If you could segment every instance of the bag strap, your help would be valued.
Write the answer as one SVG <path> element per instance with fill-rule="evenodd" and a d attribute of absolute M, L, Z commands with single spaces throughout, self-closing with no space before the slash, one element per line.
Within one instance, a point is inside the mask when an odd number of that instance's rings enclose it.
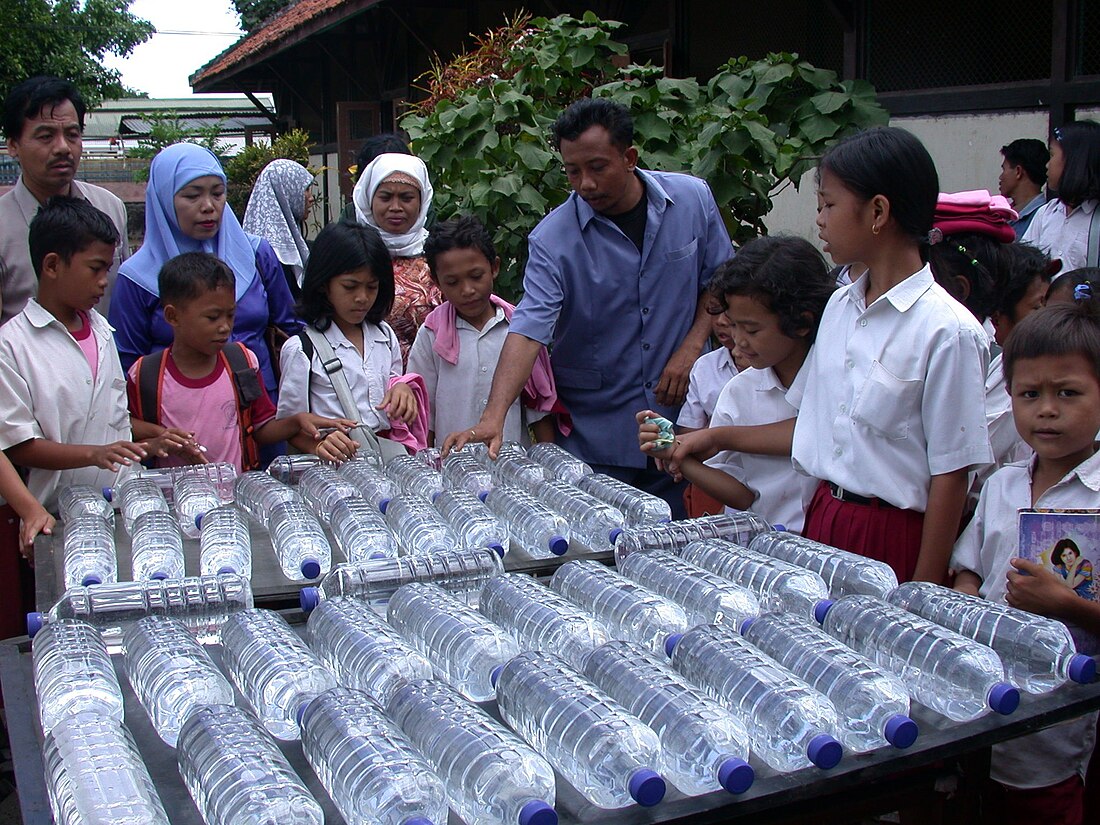
<path fill-rule="evenodd" d="M 242 453 L 242 463 L 245 470 L 259 469 L 260 464 L 258 446 L 255 439 L 255 429 L 252 416 L 252 404 L 261 397 L 262 391 L 256 371 L 249 362 L 244 345 L 237 342 L 229 342 L 222 348 L 221 355 L 225 362 L 226 369 L 230 372 L 237 403 L 238 420 Z"/>
<path fill-rule="evenodd" d="M 138 358 L 136 371 L 139 409 L 135 412 L 138 419 L 151 423 L 159 425 L 161 420 L 161 390 L 167 361 L 166 350 L 163 349 L 148 355 Z"/>
<path fill-rule="evenodd" d="M 1096 267 L 1100 266 L 1100 204 L 1097 205 L 1092 214 L 1089 227 L 1085 267 Z"/>
<path fill-rule="evenodd" d="M 303 333 L 312 344 L 311 361 L 314 351 L 317 356 L 323 369 L 328 376 L 345 417 L 360 422 L 361 414 L 353 398 L 349 382 L 342 369 L 342 365 L 325 335 L 310 325 L 306 325 Z M 360 425 L 351 431 L 350 435 L 360 447 L 380 456 L 382 452 L 378 438 L 370 428 L 364 425 Z"/>

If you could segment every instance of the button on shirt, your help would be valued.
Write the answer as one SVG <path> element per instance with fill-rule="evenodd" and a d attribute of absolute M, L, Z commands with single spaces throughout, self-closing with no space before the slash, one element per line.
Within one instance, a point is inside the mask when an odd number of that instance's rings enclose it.
<path fill-rule="evenodd" d="M 739 372 L 727 347 L 720 347 L 700 356 L 692 367 L 690 374 L 688 390 L 676 424 L 680 426 L 698 429 L 706 427 L 714 411 L 717 400 L 726 383 Z"/>
<path fill-rule="evenodd" d="M 685 174 L 639 171 L 648 199 L 647 223 L 641 253 L 613 222 L 597 213 L 574 192 L 529 234 L 529 257 L 524 280 L 525 293 L 512 319 L 510 330 L 548 346 L 559 397 L 572 416 L 575 429 L 562 445 L 586 461 L 622 467 L 645 467 L 645 455 L 638 450 L 634 413 L 648 407 L 675 421 L 679 409 L 658 404 L 654 393 L 666 364 L 692 326 L 699 295 L 716 267 L 733 255 L 733 248 L 707 183 Z"/>
<path fill-rule="evenodd" d="M 1061 273 L 1088 266 L 1087 259 L 1089 230 L 1098 204 L 1097 200 L 1088 200 L 1069 213 L 1068 207 L 1056 199 L 1048 202 L 1037 211 L 1022 238 L 1022 242 L 1034 245 L 1054 259 L 1061 259 Z"/>

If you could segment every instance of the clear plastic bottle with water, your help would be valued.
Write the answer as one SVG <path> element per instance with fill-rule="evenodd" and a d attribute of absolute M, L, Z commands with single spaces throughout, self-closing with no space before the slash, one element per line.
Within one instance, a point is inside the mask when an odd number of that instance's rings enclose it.
<path fill-rule="evenodd" d="M 147 769 L 128 729 L 119 720 L 94 713 L 82 713 L 61 721 L 44 737 L 43 756 L 46 784 L 55 821 L 60 825 L 168 825 L 169 820 Z"/>
<path fill-rule="evenodd" d="M 459 549 L 430 555 L 368 560 L 354 564 L 341 564 L 334 568 L 317 587 L 304 587 L 300 595 L 301 608 L 307 613 L 315 608 L 321 600 L 342 596 L 352 596 L 366 604 L 377 613 L 384 616 L 391 596 L 400 586 L 413 581 L 433 581 L 470 604 L 477 604 L 484 585 L 490 578 L 503 574 L 503 565 L 499 556 L 489 549 Z"/>
<path fill-rule="evenodd" d="M 444 488 L 441 474 L 413 456 L 396 456 L 387 461 L 385 467 L 385 472 L 395 483 L 400 490 L 407 495 L 421 497 L 429 502 Z"/>
<path fill-rule="evenodd" d="M 543 466 L 548 478 L 554 478 L 575 485 L 581 478 L 594 472 L 591 466 L 556 444 L 551 442 L 541 442 L 532 445 L 527 451 L 527 457 Z"/>
<path fill-rule="evenodd" d="M 543 651 L 559 656 L 579 670 L 583 668 L 585 659 L 591 651 L 610 640 L 611 635 L 602 622 L 569 600 L 524 574 L 508 574 L 494 577 L 486 583 L 481 593 L 479 610 L 491 621 L 508 630 L 517 641 L 521 649 Z"/>
<path fill-rule="evenodd" d="M 1021 689 L 1034 694 L 1041 694 L 1057 688 L 1069 680 L 1081 683 L 1090 683 L 1096 676 L 1096 659 L 1076 652 L 1076 646 L 1066 626 L 1061 622 L 1014 608 L 1002 603 L 989 601 L 927 582 L 907 582 L 899 587 L 886 598 L 891 603 L 988 646 L 999 654 L 1009 681 Z"/>
<path fill-rule="evenodd" d="M 170 503 L 174 495 L 174 483 L 177 478 L 186 475 L 205 479 L 214 485 L 221 503 L 231 503 L 234 499 L 234 484 L 239 474 L 235 466 L 227 462 L 210 462 L 212 463 L 151 468 L 146 468 L 142 466 L 126 468 L 133 471 L 133 476 L 150 479 L 157 483 Z"/>
<path fill-rule="evenodd" d="M 131 531 L 132 575 L 134 581 L 153 579 L 179 579 L 185 575 L 185 563 L 183 551 L 183 538 L 176 519 L 166 512 L 158 511 L 147 511 L 137 518 Z"/>
<path fill-rule="evenodd" d="M 620 511 L 567 482 L 551 479 L 542 483 L 535 491 L 538 499 L 555 512 L 564 517 L 569 525 L 573 537 L 592 550 L 603 551 L 611 549 L 624 527 L 624 519 Z"/>
<path fill-rule="evenodd" d="M 261 526 L 268 527 L 268 520 L 271 512 L 278 504 L 301 502 L 301 498 L 295 489 L 278 481 L 263 471 L 250 471 L 239 476 L 234 487 L 236 504 Z"/>
<path fill-rule="evenodd" d="M 707 697 L 652 654 L 630 642 L 612 641 L 594 651 L 586 662 L 584 676 L 649 726 L 661 740 L 661 772 L 686 795 L 697 795 L 721 789 L 737 794 L 748 790 L 756 776 L 748 761 L 749 737 L 744 723 L 715 701 Z"/>
<path fill-rule="evenodd" d="M 388 713 L 443 781 L 451 808 L 466 822 L 482 825 L 556 825 L 558 818 L 553 809 L 556 789 L 554 772 L 549 763 L 515 734 L 479 707 L 465 700 L 451 688 L 439 681 L 415 681 L 403 684 L 395 692 L 388 703 Z"/>
<path fill-rule="evenodd" d="M 280 614 L 266 610 L 252 609 L 235 614 L 228 619 L 222 631 L 223 663 L 236 686 L 249 702 L 269 731 L 279 739 L 292 740 L 299 738 L 297 715 L 300 705 L 336 684 L 335 678 Z"/>
<path fill-rule="evenodd" d="M 671 509 L 667 502 L 658 497 L 640 490 L 624 482 L 602 473 L 591 473 L 583 476 L 575 482 L 579 488 L 619 510 L 623 515 L 627 526 L 634 527 L 671 521 Z"/>
<path fill-rule="evenodd" d="M 614 572 L 599 562 L 592 560 L 574 560 L 560 567 L 550 579 L 550 588 L 586 610 L 601 621 L 613 638 L 633 641 L 651 651 L 664 655 L 668 638 L 686 631 L 689 625 L 685 612 L 679 605 Z"/>
<path fill-rule="evenodd" d="M 487 495 L 484 501 L 488 507 L 507 527 L 511 539 L 532 558 L 550 558 L 563 555 L 568 551 L 571 532 L 568 522 L 561 516 L 549 509 L 530 493 L 515 487 L 505 486 L 496 486 Z"/>
<path fill-rule="evenodd" d="M 807 619 L 813 618 L 819 604 L 828 599 L 828 589 L 821 577 L 811 571 L 750 550 L 742 546 L 720 539 L 707 539 L 690 544 L 680 552 L 683 559 L 743 586 L 755 592 L 764 611 L 792 612 Z"/>
<path fill-rule="evenodd" d="M 494 485 L 506 485 L 534 493 L 547 477 L 542 465 L 532 460 L 518 450 L 506 450 L 502 449 L 495 461 L 489 460 L 486 466 L 490 471 Z"/>
<path fill-rule="evenodd" d="M 390 501 L 385 510 L 384 517 L 387 526 L 397 539 L 401 554 L 406 555 L 421 555 L 457 549 L 463 547 L 462 541 L 428 500 L 420 496 L 403 492 Z"/>
<path fill-rule="evenodd" d="M 180 528 L 184 535 L 190 538 L 198 537 L 199 531 L 196 521 L 199 517 L 220 506 L 222 502 L 214 485 L 211 481 L 199 475 L 181 474 L 174 479 L 173 484 L 174 497 L 173 504 Z"/>
<path fill-rule="evenodd" d="M 913 744 L 918 734 L 917 724 L 909 717 L 910 698 L 906 687 L 895 675 L 876 666 L 818 628 L 786 614 L 766 613 L 758 618 L 746 620 L 741 630 L 744 637 L 756 647 L 827 697 L 837 710 L 840 725 L 839 737 L 845 748 L 857 752 L 866 752 L 888 743 L 898 748 L 906 748 Z"/>
<path fill-rule="evenodd" d="M 435 447 L 427 447 L 417 451 L 413 456 L 420 461 L 433 470 L 440 471 L 442 466 L 442 451 Z"/>
<path fill-rule="evenodd" d="M 626 529 L 618 538 L 615 545 L 616 564 L 632 553 L 662 550 L 677 553 L 692 542 L 705 539 L 723 539 L 745 546 L 757 535 L 774 529 L 766 521 L 754 513 L 737 511 L 667 523 L 645 525 Z"/>
<path fill-rule="evenodd" d="M 92 625 L 73 619 L 63 619 L 49 625 L 36 635 L 32 643 L 32 657 L 34 681 L 42 730 L 47 734 L 62 720 L 81 713 L 93 713 L 122 721 L 124 713 L 122 694 L 110 656 L 100 633 Z"/>
<path fill-rule="evenodd" d="M 292 768 L 282 751 L 256 718 L 246 710 L 228 704 L 199 706 L 185 721 L 179 733 L 177 750 L 180 774 L 207 825 L 269 825 L 273 823 L 293 823 L 297 825 L 324 825 L 324 811 Z"/>
<path fill-rule="evenodd" d="M 303 752 L 348 825 L 446 825 L 448 814 L 445 792 L 442 783 L 400 730 L 385 714 L 381 706 L 366 693 L 343 687 L 336 687 L 318 696 L 300 711 Z"/>
<path fill-rule="evenodd" d="M 124 527 L 128 533 L 132 535 L 137 518 L 148 511 L 170 513 L 170 508 L 161 488 L 152 478 L 129 476 L 113 489 L 105 489 L 104 494 L 109 501 L 117 501 Z"/>
<path fill-rule="evenodd" d="M 113 525 L 97 514 L 86 513 L 69 518 L 64 522 L 63 555 L 64 582 L 66 587 L 117 582 L 117 561 Z"/>
<path fill-rule="evenodd" d="M 223 574 L 216 576 L 189 577 L 177 580 L 129 582 L 70 588 L 47 613 L 29 613 L 27 617 L 28 634 L 33 637 L 42 627 L 64 619 L 81 619 L 99 630 L 110 652 L 121 652 L 122 633 L 129 625 L 147 615 L 167 615 L 180 619 L 203 645 L 218 643 L 222 626 L 230 614 L 253 607 L 253 597 L 249 580 L 238 574 Z"/>
<path fill-rule="evenodd" d="M 62 521 L 67 523 L 78 516 L 85 515 L 97 515 L 107 521 L 113 529 L 115 520 L 115 511 L 101 490 L 87 485 L 73 485 L 61 489 L 58 495 L 59 513 Z"/>
<path fill-rule="evenodd" d="M 413 649 L 394 628 L 357 599 L 341 596 L 323 602 L 309 614 L 306 637 L 311 649 L 332 670 L 340 684 L 366 692 L 381 703 L 387 702 L 394 691 L 405 681 L 434 678 L 432 665 L 421 653 Z"/>
<path fill-rule="evenodd" d="M 501 522 L 485 504 L 473 494 L 462 488 L 447 488 L 435 498 L 433 505 L 459 538 L 466 548 L 487 547 L 493 550 L 503 557 L 509 547 L 509 537 L 507 531 Z"/>
<path fill-rule="evenodd" d="M 956 721 L 970 721 L 992 710 L 1002 714 L 1012 713 L 1019 704 L 1019 691 L 1007 683 L 1002 662 L 991 648 L 893 605 L 869 596 L 847 596 L 818 611 L 818 617 L 827 633 L 870 660 L 901 678 L 914 700 Z"/>
<path fill-rule="evenodd" d="M 314 454 L 304 453 L 278 456 L 271 461 L 266 470 L 269 475 L 284 484 L 291 485 L 297 485 L 302 474 L 311 469 L 323 464 L 323 459 Z"/>
<path fill-rule="evenodd" d="M 896 574 L 887 564 L 821 543 L 793 533 L 779 530 L 758 535 L 748 544 L 749 549 L 810 570 L 820 575 L 825 582 L 832 598 L 860 594 L 884 598 L 898 585 Z"/>
<path fill-rule="evenodd" d="M 149 616 L 131 625 L 124 636 L 124 661 L 127 674 L 134 692 L 160 737 L 169 745 L 175 747 L 180 728 L 187 716 L 197 707 L 209 704 L 232 704 L 234 700 L 233 688 L 206 651 L 177 619 L 161 616 Z"/>
<path fill-rule="evenodd" d="M 489 491 L 492 486 L 492 476 L 489 470 L 467 449 L 450 454 L 443 462 L 441 471 L 445 489 L 463 489 L 475 496 L 479 496 Z"/>
<path fill-rule="evenodd" d="M 237 573 L 250 579 L 252 572 L 252 549 L 249 528 L 245 513 L 233 505 L 222 505 L 199 517 L 196 522 L 200 529 L 200 575 L 215 575 L 221 573 Z"/>
<path fill-rule="evenodd" d="M 268 525 L 272 545 L 284 576 L 293 581 L 315 580 L 328 572 L 331 566 L 331 546 L 321 525 L 309 510 L 298 500 L 277 505 L 269 512 Z"/>
<path fill-rule="evenodd" d="M 673 667 L 690 682 L 724 705 L 747 725 L 752 751 L 776 771 L 789 772 L 813 765 L 826 769 L 835 767 L 842 755 L 842 746 L 833 735 L 839 724 L 835 708 L 825 697 L 741 638 L 735 630 L 720 625 L 701 625 L 688 632 L 676 644 L 671 657 Z"/>
<path fill-rule="evenodd" d="M 368 559 L 393 557 L 397 555 L 397 544 L 378 509 L 362 498 L 346 498 L 336 503 L 331 511 L 330 528 L 338 546 L 348 560 L 354 563 Z"/>
<path fill-rule="evenodd" d="M 519 655 L 506 664 L 497 683 L 498 708 L 504 721 L 540 753 L 592 804 L 604 809 L 621 808 L 634 802 L 647 807 L 661 802 L 666 790 L 664 781 L 657 772 L 660 766 L 660 743 L 656 734 L 646 725 L 565 663 L 553 656 L 531 651 Z"/>
<path fill-rule="evenodd" d="M 323 525 L 329 526 L 332 512 L 338 503 L 349 498 L 363 498 L 358 487 L 331 467 L 321 464 L 304 472 L 299 479 L 298 491 L 311 511 Z"/>
<path fill-rule="evenodd" d="M 384 512 L 389 502 L 398 492 L 397 486 L 391 478 L 384 473 L 380 466 L 371 461 L 361 458 L 356 458 L 342 464 L 338 470 L 339 474 L 357 487 L 365 500 L 376 507 L 380 512 Z"/>
<path fill-rule="evenodd" d="M 743 620 L 760 614 L 760 604 L 755 592 L 664 551 L 630 554 L 617 568 L 621 575 L 680 605 L 687 614 L 689 626 L 717 623 L 739 629 Z"/>
<path fill-rule="evenodd" d="M 458 600 L 437 585 L 428 583 L 410 583 L 400 588 L 390 600 L 387 619 L 408 643 L 428 658 L 442 678 L 463 695 L 475 702 L 489 701 L 495 694 L 495 679 L 504 663 L 519 653 L 520 649 L 515 640 L 507 631 L 487 619 L 475 609 Z"/>

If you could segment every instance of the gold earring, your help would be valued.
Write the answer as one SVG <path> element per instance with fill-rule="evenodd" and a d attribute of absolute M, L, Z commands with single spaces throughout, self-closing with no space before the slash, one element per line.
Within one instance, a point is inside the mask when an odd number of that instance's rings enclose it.
<path fill-rule="evenodd" d="M 879 235 L 880 229 L 878 225 L 873 223 L 872 226 L 872 234 L 876 236 Z"/>

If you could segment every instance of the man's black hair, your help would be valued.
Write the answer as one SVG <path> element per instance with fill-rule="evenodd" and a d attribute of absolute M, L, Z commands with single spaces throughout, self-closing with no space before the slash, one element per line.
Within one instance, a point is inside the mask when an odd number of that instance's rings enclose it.
<path fill-rule="evenodd" d="M 81 132 L 84 128 L 86 106 L 82 95 L 74 84 L 66 80 L 50 76 L 36 76 L 22 82 L 11 88 L 4 103 L 3 126 L 5 137 L 10 140 L 21 140 L 24 125 L 28 119 L 36 117 L 44 107 L 52 108 L 66 101 L 71 102 L 76 110 Z"/>
<path fill-rule="evenodd" d="M 381 154 L 391 153 L 411 155 L 412 153 L 406 141 L 398 134 L 391 132 L 387 132 L 370 136 L 365 139 L 356 157 L 357 170 L 355 176 L 356 182 L 361 177 L 367 166 Z"/>
<path fill-rule="evenodd" d="M 40 278 L 43 259 L 50 253 L 56 254 L 68 264 L 74 255 L 83 251 L 96 241 L 115 246 L 119 243 L 120 237 L 116 226 L 108 216 L 84 199 L 64 196 L 53 196 L 38 211 L 29 226 L 28 239 L 31 260 L 36 276 Z"/>
<path fill-rule="evenodd" d="M 479 250 L 491 265 L 497 260 L 497 253 L 490 234 L 478 218 L 471 215 L 461 215 L 436 225 L 425 242 L 423 252 L 429 266 L 432 279 L 438 282 L 438 276 L 436 270 L 436 260 L 439 255 L 457 248 L 473 248 Z"/>
<path fill-rule="evenodd" d="M 614 146 L 625 151 L 633 144 L 634 134 L 633 120 L 629 110 L 624 105 L 607 98 L 582 98 L 569 106 L 551 126 L 551 142 L 555 149 L 560 149 L 560 141 L 573 141 L 593 126 L 600 126 L 606 129 Z"/>
<path fill-rule="evenodd" d="M 1001 148 L 1001 153 L 1011 166 L 1022 167 L 1028 178 L 1036 185 L 1040 187 L 1045 186 L 1047 179 L 1047 171 L 1046 166 L 1050 156 L 1048 148 L 1041 140 L 1030 138 L 1022 138 L 1013 141 Z"/>
<path fill-rule="evenodd" d="M 204 252 L 188 252 L 173 257 L 164 263 L 158 275 L 158 285 L 160 301 L 163 307 L 169 304 L 185 304 L 208 292 L 218 289 L 227 289 L 231 292 L 235 292 L 235 276 L 231 268 L 215 255 Z"/>

